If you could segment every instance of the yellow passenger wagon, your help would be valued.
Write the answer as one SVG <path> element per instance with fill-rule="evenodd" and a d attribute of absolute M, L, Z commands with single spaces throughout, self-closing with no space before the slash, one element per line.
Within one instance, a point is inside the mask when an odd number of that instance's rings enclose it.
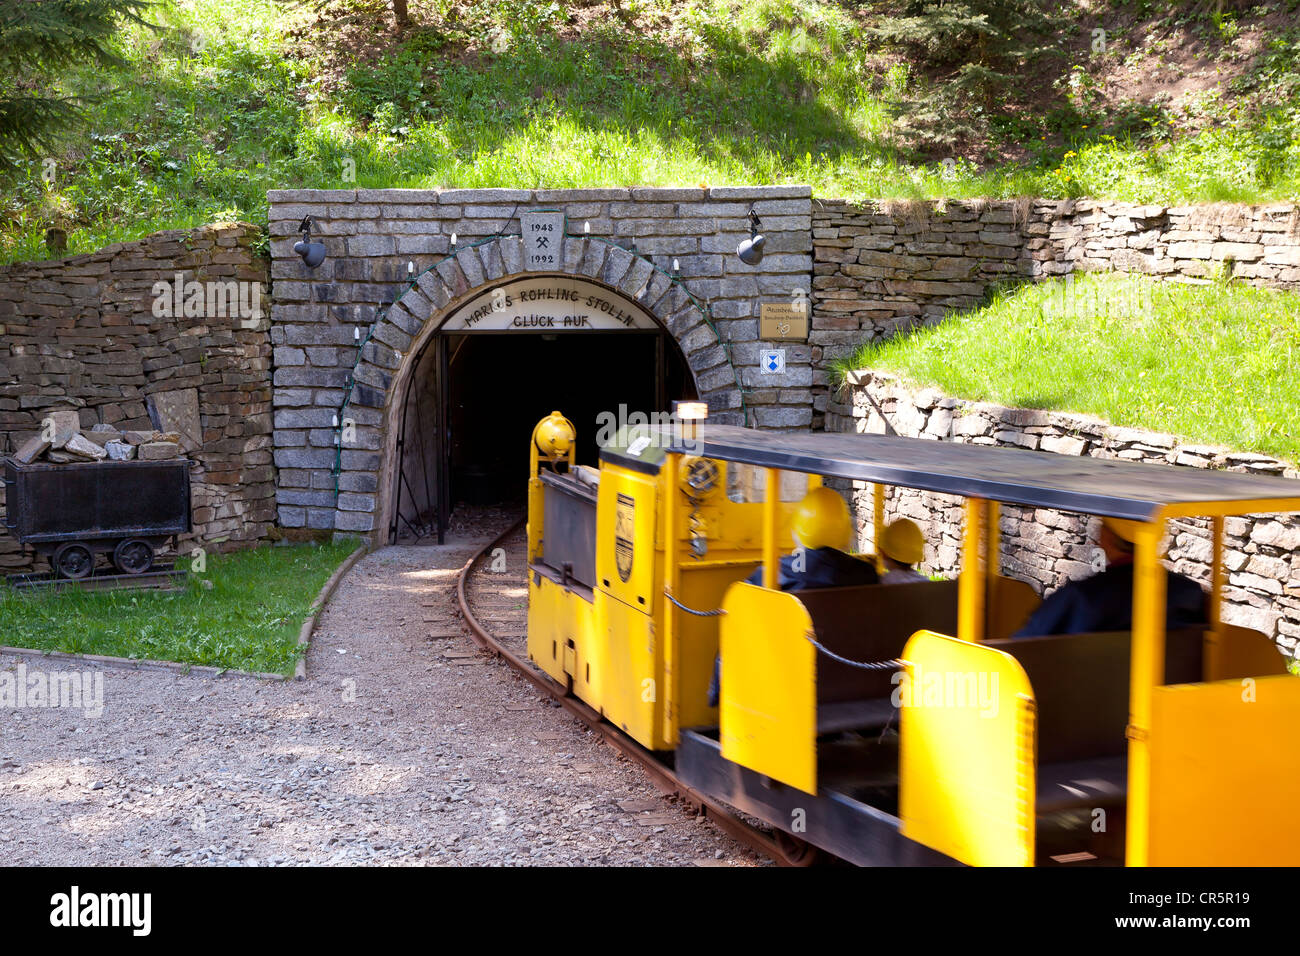
<path fill-rule="evenodd" d="M 1300 835 L 1286 823 L 1300 800 L 1300 684 L 1271 638 L 1221 622 L 1224 517 L 1300 510 L 1300 482 L 1280 478 L 1051 455 L 1041 452 L 880 436 L 767 433 L 727 426 L 689 425 L 625 430 L 600 450 L 600 470 L 572 468 L 572 447 L 557 447 L 541 424 L 535 437 L 529 497 L 529 653 L 539 666 L 646 748 L 661 752 L 685 784 L 816 847 L 862 865 L 1117 863 L 1136 865 L 1300 864 Z M 788 524 L 797 501 L 826 477 L 875 486 L 874 525 L 881 526 L 886 485 L 964 497 L 962 571 L 958 580 L 782 592 L 776 588 L 777 558 L 794 547 Z M 1030 585 L 999 574 L 998 506 L 1003 503 L 1137 521 L 1132 632 L 1010 638 L 1040 600 Z M 1209 627 L 1166 632 L 1160 546 L 1170 519 L 1208 517 L 1214 545 Z M 708 707 L 706 685 L 721 653 L 721 706 Z M 745 581 L 762 564 L 762 584 Z"/>

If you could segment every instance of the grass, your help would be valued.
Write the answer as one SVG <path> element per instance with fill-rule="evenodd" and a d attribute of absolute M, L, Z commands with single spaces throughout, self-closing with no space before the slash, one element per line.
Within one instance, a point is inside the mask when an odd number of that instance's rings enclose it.
<path fill-rule="evenodd" d="M 936 326 L 859 349 L 851 358 L 835 363 L 841 379 L 847 369 L 885 369 L 959 397 L 1021 407 L 1080 412 L 1096 415 L 1114 424 L 1167 432 L 1195 442 L 1220 444 L 1300 462 L 1300 382 L 1295 375 L 1300 349 L 1300 295 L 1233 284 L 1188 285 L 1113 274 L 1085 275 L 1070 282 L 1057 280 L 1002 289 L 983 307 L 955 314 Z"/>
<path fill-rule="evenodd" d="M 375 44 L 350 60 L 341 27 L 301 28 L 304 6 L 265 0 L 169 0 L 154 10 L 158 30 L 129 29 L 118 39 L 125 69 L 68 70 L 63 87 L 102 96 L 56 157 L 54 183 L 43 182 L 39 161 L 0 182 L 0 262 L 45 258 L 44 232 L 53 223 L 68 229 L 70 254 L 169 228 L 227 219 L 266 222 L 266 189 L 293 187 L 573 187 L 617 185 L 810 183 L 819 195 L 852 199 L 1088 195 L 1147 202 L 1287 199 L 1300 195 L 1300 39 L 1280 37 L 1238 96 L 1224 97 L 1213 126 L 1186 137 L 1156 108 L 1141 129 L 1107 124 L 1107 111 L 1073 103 L 997 125 L 998 148 L 1024 157 L 1013 163 L 978 165 L 969 158 L 920 155 L 902 139 L 894 117 L 930 81 L 904 63 L 885 64 L 851 6 L 800 0 L 623 0 L 623 15 L 593 16 L 577 30 L 565 24 L 587 6 L 515 0 L 416 3 L 412 8 L 436 25 L 414 28 L 401 41 Z M 1246 94 L 1270 105 L 1264 112 L 1241 109 Z"/>
<path fill-rule="evenodd" d="M 175 593 L 66 591 L 48 594 L 19 593 L 0 584 L 0 644 L 64 652 L 109 655 L 135 659 L 155 659 L 261 672 L 290 673 L 300 656 L 297 635 L 321 586 L 354 548 L 346 544 L 264 547 L 208 558 L 205 573 L 190 573 L 187 589 Z"/>

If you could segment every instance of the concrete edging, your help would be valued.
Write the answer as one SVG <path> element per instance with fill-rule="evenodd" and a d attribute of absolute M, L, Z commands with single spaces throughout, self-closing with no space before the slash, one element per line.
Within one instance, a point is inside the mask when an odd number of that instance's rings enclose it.
<path fill-rule="evenodd" d="M 306 679 L 306 651 L 319 616 L 337 588 L 342 579 L 369 549 L 364 545 L 359 545 L 330 577 L 322 588 L 311 606 L 311 611 L 299 631 L 298 645 L 304 649 L 294 669 L 293 680 L 301 681 Z"/>
<path fill-rule="evenodd" d="M 268 672 L 256 672 L 150 659 L 132 659 L 113 656 L 71 653 L 31 648 L 0 646 L 0 655 L 52 658 L 56 660 L 87 663 L 130 670 L 149 670 L 170 672 L 185 676 L 228 677 L 244 677 L 280 681 L 289 679 L 286 675 Z"/>

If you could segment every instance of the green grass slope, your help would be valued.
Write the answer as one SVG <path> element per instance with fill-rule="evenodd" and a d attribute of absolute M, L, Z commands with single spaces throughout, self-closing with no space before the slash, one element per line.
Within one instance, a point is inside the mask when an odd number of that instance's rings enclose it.
<path fill-rule="evenodd" d="M 826 196 L 902 198 L 1083 194 L 1141 201 L 1270 200 L 1300 196 L 1300 35 L 1297 0 L 1281 0 L 1227 13 L 1204 3 L 1079 0 L 1061 6 L 1067 23 L 1050 44 L 1055 54 L 1026 65 L 1018 83 L 988 103 L 944 99 L 950 74 L 901 47 L 884 45 L 871 31 L 899 2 L 827 3 L 804 0 L 597 0 L 569 3 L 528 0 L 412 0 L 412 27 L 397 34 L 380 0 L 277 2 L 271 0 L 165 0 L 150 13 L 157 28 L 125 30 L 118 40 L 125 68 L 68 70 L 59 82 L 65 92 L 100 96 L 55 156 L 51 183 L 40 160 L 0 180 L 0 261 L 46 258 L 45 229 L 65 227 L 74 253 L 150 232 L 221 219 L 266 220 L 265 190 L 280 187 L 563 187 L 642 184 L 804 182 Z"/>
<path fill-rule="evenodd" d="M 1220 444 L 1300 462 L 1300 384 L 1295 375 L 1300 344 L 1300 295 L 1235 284 L 1190 285 L 1121 275 L 1085 275 L 1068 283 L 1062 280 L 1020 286 L 995 294 L 986 306 L 953 315 L 940 324 L 879 344 L 868 345 L 837 365 L 840 378 L 847 369 L 869 368 L 896 371 L 915 383 L 936 386 L 954 396 L 1011 406 L 1072 411 L 1096 415 L 1114 424 L 1165 431 L 1195 442 Z"/>

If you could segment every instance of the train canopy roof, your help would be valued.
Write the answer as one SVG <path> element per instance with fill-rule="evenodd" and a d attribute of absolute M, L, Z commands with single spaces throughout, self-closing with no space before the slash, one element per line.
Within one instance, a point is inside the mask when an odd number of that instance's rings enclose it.
<path fill-rule="evenodd" d="M 1029 450 L 880 435 L 836 433 L 776 433 L 732 426 L 700 425 L 694 442 L 675 437 L 668 450 L 729 461 L 1023 505 L 1144 521 L 1154 520 L 1163 508 L 1168 516 L 1300 511 L 1300 480 L 1264 475 L 1062 455 Z"/>

